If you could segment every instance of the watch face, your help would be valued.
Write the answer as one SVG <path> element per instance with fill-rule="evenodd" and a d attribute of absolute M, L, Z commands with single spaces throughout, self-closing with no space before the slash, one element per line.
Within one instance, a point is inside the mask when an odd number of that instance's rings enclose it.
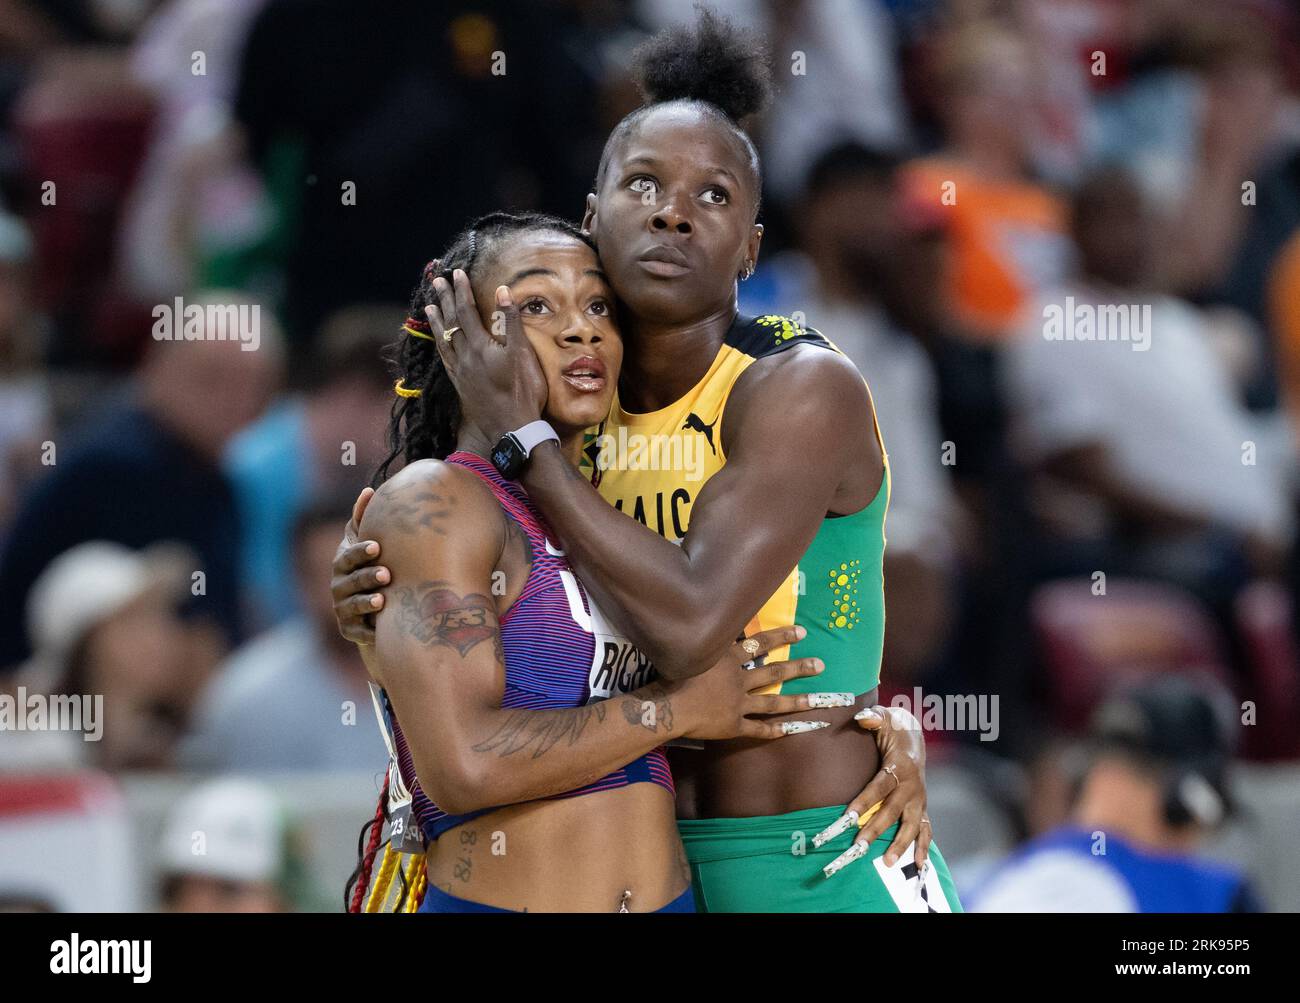
<path fill-rule="evenodd" d="M 491 456 L 491 460 L 494 466 L 501 475 L 508 479 L 514 479 L 522 466 L 522 462 L 525 458 L 520 448 L 511 437 L 506 436 L 501 439 L 493 450 Z"/>

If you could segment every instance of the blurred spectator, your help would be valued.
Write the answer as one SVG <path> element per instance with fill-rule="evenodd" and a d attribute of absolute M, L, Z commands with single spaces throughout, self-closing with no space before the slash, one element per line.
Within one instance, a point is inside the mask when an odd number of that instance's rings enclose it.
<path fill-rule="evenodd" d="M 295 350 L 305 346 L 324 316 L 351 302 L 403 299 L 423 263 L 473 216 L 505 206 L 578 214 L 596 164 L 592 159 L 577 189 L 565 191 L 576 180 L 555 169 L 568 163 L 573 131 L 550 127 L 558 111 L 572 124 L 574 107 L 591 108 L 596 96 L 569 69 L 584 53 L 551 43 L 558 13 L 554 5 L 482 0 L 453 5 L 394 0 L 368 8 L 361 31 L 354 0 L 271 0 L 253 22 L 241 65 L 234 109 L 276 207 L 280 239 L 286 252 L 284 319 Z"/>
<path fill-rule="evenodd" d="M 885 660 L 889 676 L 902 684 L 927 667 L 951 630 L 950 586 L 955 558 L 954 525 L 959 516 L 948 468 L 943 464 L 934 375 L 930 359 L 909 332 L 899 327 L 887 309 L 893 272 L 891 261 L 902 239 L 895 158 L 846 141 L 827 150 L 812 166 L 798 211 L 800 252 L 786 252 L 763 267 L 743 290 L 743 305 L 749 312 L 797 313 L 826 335 L 855 363 L 870 385 L 885 446 L 890 455 L 891 489 L 885 573 L 891 585 Z"/>
<path fill-rule="evenodd" d="M 1019 444 L 1040 475 L 1039 514 L 1057 546 L 1058 574 L 1105 572 L 1155 576 L 1184 585 L 1220 611 L 1252 574 L 1276 570 L 1292 529 L 1284 467 L 1239 401 L 1212 344 L 1206 319 L 1188 304 L 1151 291 L 1153 229 L 1139 189 L 1124 172 L 1111 168 L 1088 178 L 1073 204 L 1074 231 L 1081 258 L 1080 278 L 1045 295 L 1019 338 L 1007 348 L 1006 373 Z"/>
<path fill-rule="evenodd" d="M 0 730 L 0 743 L 6 768 L 52 768 L 88 765 L 107 770 L 171 767 L 173 747 L 187 720 L 192 699 L 213 665 L 195 650 L 194 639 L 178 615 L 178 606 L 187 592 L 192 559 L 183 549 L 163 544 L 138 553 L 116 543 L 99 541 L 80 544 L 57 557 L 35 581 L 27 605 L 27 619 L 36 654 L 19 670 L 14 681 L 28 695 L 102 698 L 102 704 L 87 715 L 83 705 L 79 731 L 62 730 L 18 731 Z"/>
<path fill-rule="evenodd" d="M 1224 278 L 1246 224 L 1258 211 L 1254 203 L 1243 203 L 1242 182 L 1258 177 L 1265 156 L 1277 142 L 1277 119 L 1281 83 L 1273 27 L 1259 14 L 1256 4 L 1231 2 L 1195 5 L 1147 4 L 1146 17 L 1134 19 L 1124 87 L 1107 90 L 1098 100 L 1093 156 L 1098 163 L 1122 163 L 1134 173 L 1164 232 L 1157 261 L 1160 285 L 1184 296 L 1205 290 Z"/>
<path fill-rule="evenodd" d="M 950 287 L 955 264 L 946 224 L 950 219 L 929 193 L 918 189 L 912 176 L 904 170 L 893 208 L 903 221 L 905 238 L 898 244 L 888 262 L 889 280 L 881 291 L 891 317 L 927 350 L 935 371 L 942 438 L 960 449 L 960 462 L 952 462 L 951 473 L 967 505 L 973 500 L 967 496 L 975 481 L 1002 476 L 1000 456 L 1005 452 L 1005 407 L 996 378 L 998 346 L 977 343 L 954 316 L 943 290 Z"/>
<path fill-rule="evenodd" d="M 1208 862 L 1192 855 L 1204 838 L 1224 819 L 1229 804 L 1226 771 L 1232 747 L 1233 698 L 1175 675 L 1150 679 L 1109 700 L 1099 709 L 1092 730 L 1092 756 L 1080 783 L 1070 823 L 1034 840 L 1016 852 L 966 899 L 970 911 L 999 912 L 1255 912 L 1262 907 L 1238 867 Z"/>
<path fill-rule="evenodd" d="M 1300 132 L 1294 78 L 1289 98 L 1283 91 L 1285 61 L 1297 58 L 1296 11 L 1272 0 L 1224 0 L 1203 4 L 1164 3 L 1152 0 L 1119 5 L 1103 0 L 1033 0 L 1030 26 L 1034 48 L 1051 59 L 1054 71 L 1043 75 L 1053 93 L 1074 92 L 1064 121 L 1072 155 L 1058 161 L 1055 178 L 1076 182 L 1084 168 L 1120 163 L 1133 173 L 1150 204 L 1161 232 L 1155 284 L 1179 295 L 1228 303 L 1253 319 L 1259 363 L 1248 376 L 1247 405 L 1253 409 L 1275 409 L 1277 393 L 1263 307 L 1268 270 L 1284 239 L 1300 221 Z M 1059 72 L 1072 61 L 1078 71 Z"/>
<path fill-rule="evenodd" d="M 1261 30 L 1268 35 L 1242 56 L 1254 53 L 1255 66 L 1243 57 L 1239 70 L 1227 75 L 1229 84 L 1220 87 L 1227 92 L 1216 101 L 1221 119 L 1240 115 L 1249 121 L 1232 123 L 1237 135 L 1255 125 L 1256 131 L 1237 140 L 1247 148 L 1248 157 L 1239 157 L 1238 170 L 1221 184 L 1222 205 L 1191 202 L 1182 208 L 1183 215 L 1195 220 L 1208 210 L 1230 214 L 1231 241 L 1207 272 L 1208 296 L 1241 310 L 1255 321 L 1260 361 L 1247 388 L 1247 405 L 1260 412 L 1280 409 L 1276 336 L 1269 338 L 1268 291 L 1272 273 L 1288 239 L 1300 224 L 1300 71 L 1292 73 L 1289 91 L 1279 94 L 1272 54 L 1276 45 L 1291 56 L 1293 71 L 1300 62 L 1300 10 L 1292 6 L 1289 24 L 1267 25 Z M 1266 106 L 1259 114 L 1246 105 L 1253 97 L 1244 86 L 1254 80 L 1255 101 Z M 1206 134 L 1218 125 L 1209 122 Z M 1257 120 L 1267 112 L 1272 119 Z"/>
<path fill-rule="evenodd" d="M 984 341 L 998 341 L 1008 335 L 1033 294 L 1063 276 L 1068 254 L 1062 207 L 1053 195 L 1031 179 L 1035 83 L 1027 48 L 1021 36 L 987 23 L 955 34 L 947 45 L 940 77 L 946 145 L 938 154 L 920 160 L 909 167 L 910 181 L 916 192 L 944 208 L 953 258 L 949 288 L 937 293 L 948 298 L 960 331 Z"/>
<path fill-rule="evenodd" d="M 349 519 L 354 496 L 350 491 L 308 508 L 296 524 L 291 568 L 305 611 L 249 642 L 231 656 L 199 699 L 194 733 L 185 743 L 181 758 L 188 768 L 213 771 L 232 770 L 251 772 L 285 769 L 367 769 L 383 762 L 386 752 L 371 711 L 367 673 L 354 645 L 341 637 L 333 612 L 329 583 L 333 558 L 339 542 L 340 527 Z"/>
<path fill-rule="evenodd" d="M 1281 394 L 1281 400 L 1289 419 L 1294 447 L 1300 448 L 1300 228 L 1297 228 L 1278 256 L 1269 280 L 1266 308 L 1276 343 L 1276 353 L 1279 361 L 1278 378 Z"/>
<path fill-rule="evenodd" d="M 196 587 L 193 611 L 217 626 L 228 643 L 237 641 L 240 633 L 237 570 L 240 533 L 231 486 L 219 468 L 220 454 L 232 436 L 260 414 L 279 379 L 283 352 L 270 313 L 257 315 L 257 350 L 244 350 L 252 341 L 214 339 L 224 332 L 203 328 L 207 340 L 156 340 L 139 371 L 138 399 L 101 421 L 61 456 L 56 452 L 48 459 L 51 471 L 28 492 L 9 531 L 0 563 L 0 591 L 16 604 L 23 604 L 34 579 L 56 555 L 84 540 L 110 540 L 136 548 L 164 540 L 184 542 L 195 550 L 203 577 L 201 590 Z M 0 626 L 0 666 L 11 666 L 30 654 L 30 643 L 20 617 L 7 617 Z M 188 304 L 215 308 L 205 312 L 208 321 L 239 298 L 215 293 Z"/>
<path fill-rule="evenodd" d="M 1270 327 L 1276 343 L 1276 352 L 1279 362 L 1277 379 L 1280 391 L 1280 400 L 1287 423 L 1291 456 L 1300 458 L 1300 228 L 1297 228 L 1279 255 L 1268 282 L 1266 308 L 1271 322 Z M 1300 534 L 1293 542 L 1288 583 L 1291 598 L 1294 644 L 1300 642 Z M 1293 501 L 1300 519 L 1300 490 L 1293 490 Z M 1293 483 L 1300 478 L 1295 478 L 1295 468 L 1300 468 L 1300 459 L 1293 466 Z M 1300 157 L 1296 157 L 1298 176 L 1300 180 Z M 1300 182 L 1296 191 L 1300 195 Z"/>
<path fill-rule="evenodd" d="M 109 46 L 50 50 L 36 62 L 11 114 L 16 145 L 21 151 L 17 206 L 33 233 L 38 266 L 35 273 L 37 303 L 53 321 L 49 359 L 62 366 L 79 369 L 132 363 L 146 340 L 149 306 L 135 301 L 120 288 L 114 271 L 116 231 L 148 140 L 154 108 L 148 94 L 131 79 L 123 51 Z"/>
<path fill-rule="evenodd" d="M 946 536 L 958 559 L 948 562 L 945 589 L 957 598 L 947 645 L 940 636 L 911 644 L 932 645 L 942 659 L 926 681 L 929 689 L 960 693 L 973 690 L 1000 694 L 1003 722 L 1001 747 L 1014 755 L 1032 716 L 1028 709 L 1033 653 L 1024 627 L 1030 584 L 1030 544 L 1025 533 L 1024 476 L 1006 447 L 1007 412 L 996 373 L 999 348 L 965 334 L 941 291 L 950 287 L 954 261 L 946 224 L 952 220 L 929 192 L 921 191 L 903 174 L 891 206 L 899 222 L 900 237 L 881 267 L 880 297 L 894 326 L 916 340 L 927 351 L 934 376 L 934 430 L 924 436 L 939 457 L 938 472 L 953 499 L 941 509 L 945 518 L 937 532 Z M 924 576 L 903 575 L 901 595 L 905 599 L 928 585 Z M 910 427 L 902 440 L 904 449 L 927 448 Z M 893 465 L 898 462 L 897 448 L 886 439 Z M 913 601 L 936 605 L 936 600 L 923 594 Z M 888 603 L 894 603 L 894 581 Z"/>
<path fill-rule="evenodd" d="M 337 311 L 324 323 L 311 356 L 302 360 L 293 373 L 302 391 L 274 404 L 265 415 L 234 438 L 226 452 L 224 466 L 236 492 L 244 534 L 241 552 L 241 582 L 246 591 L 250 627 L 272 625 L 302 611 L 297 583 L 285 570 L 292 566 L 292 525 L 311 497 L 347 491 L 358 494 L 382 458 L 385 433 L 394 396 L 381 353 L 394 341 L 406 312 L 402 305 L 357 305 Z"/>
<path fill-rule="evenodd" d="M 9 522 L 20 489 L 39 473 L 40 443 L 52 433 L 50 389 L 39 365 L 42 334 L 31 297 L 31 239 L 25 226 L 17 218 L 0 211 L 0 531 Z"/>
<path fill-rule="evenodd" d="M 267 0 L 172 0 L 159 8 L 132 47 L 132 75 L 153 93 L 159 109 L 149 149 L 125 213 L 119 241 L 123 272 L 135 296 L 148 300 L 166 298 L 204 284 L 267 286 L 267 276 L 231 273 L 219 264 L 212 275 L 215 261 L 248 252 L 272 227 L 271 211 L 259 177 L 244 158 L 244 137 L 234 121 L 232 107 L 242 49 L 250 22 Z"/>
<path fill-rule="evenodd" d="M 289 911 L 290 903 L 286 879 L 289 865 L 287 823 L 272 791 L 254 781 L 238 778 L 223 778 L 199 786 L 177 805 L 166 822 L 161 844 L 162 906 L 166 911 L 181 913 L 264 913 Z"/>

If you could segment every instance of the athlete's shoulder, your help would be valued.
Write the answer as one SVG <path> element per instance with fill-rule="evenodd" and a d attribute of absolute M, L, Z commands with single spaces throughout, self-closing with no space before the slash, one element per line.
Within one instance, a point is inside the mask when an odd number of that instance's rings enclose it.
<path fill-rule="evenodd" d="M 774 314 L 750 318 L 738 318 L 728 335 L 728 344 L 754 359 L 736 385 L 756 389 L 761 385 L 765 395 L 776 383 L 796 394 L 811 392 L 833 396 L 866 397 L 862 390 L 865 384 L 855 365 L 819 330 L 802 324 L 798 319 Z"/>
<path fill-rule="evenodd" d="M 795 346 L 810 345 L 835 351 L 835 346 L 819 331 L 802 323 L 800 319 L 776 314 L 766 314 L 753 317 L 738 315 L 728 332 L 724 343 L 756 360 L 784 353 Z"/>
<path fill-rule="evenodd" d="M 498 501 L 481 477 L 462 465 L 434 459 L 424 459 L 408 464 L 381 485 L 367 507 L 359 530 L 363 536 L 384 533 L 447 536 L 449 529 L 456 529 L 451 535 L 473 540 L 481 535 L 491 537 L 500 525 Z"/>
<path fill-rule="evenodd" d="M 814 428 L 834 419 L 851 422 L 871 420 L 871 405 L 866 385 L 853 363 L 817 330 L 780 315 L 769 314 L 753 318 L 738 318 L 728 335 L 728 343 L 753 358 L 736 380 L 727 402 L 727 423 L 723 429 L 728 438 L 742 428 L 766 429 L 773 413 L 780 414 L 786 422 Z"/>
<path fill-rule="evenodd" d="M 840 352 L 826 350 L 813 340 L 792 340 L 785 350 L 755 359 L 737 379 L 727 401 L 722 435 L 730 453 L 738 436 L 756 441 L 769 441 L 774 421 L 786 428 L 803 430 L 794 438 L 806 444 L 809 430 L 852 427 L 870 428 L 873 414 L 870 396 L 865 382 L 851 361 Z M 834 436 L 836 443 L 856 442 L 855 436 Z"/>
<path fill-rule="evenodd" d="M 458 489 L 491 493 L 481 478 L 463 464 L 430 458 L 409 462 L 377 488 L 376 496 L 406 492 L 416 487 Z"/>

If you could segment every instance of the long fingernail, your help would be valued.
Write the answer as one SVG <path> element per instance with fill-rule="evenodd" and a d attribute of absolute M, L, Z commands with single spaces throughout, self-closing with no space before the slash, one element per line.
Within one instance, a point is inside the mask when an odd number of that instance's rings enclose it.
<path fill-rule="evenodd" d="M 814 848 L 818 848 L 857 824 L 858 815 L 856 811 L 850 810 L 821 832 L 814 836 L 812 841 Z"/>
<path fill-rule="evenodd" d="M 784 735 L 791 735 L 814 731 L 829 727 L 830 722 L 820 721 L 788 721 L 782 723 L 781 727 Z"/>
<path fill-rule="evenodd" d="M 921 865 L 918 874 L 918 880 L 913 900 L 916 904 L 925 901 L 926 884 L 926 880 L 928 868 L 928 861 Z"/>
<path fill-rule="evenodd" d="M 856 699 L 855 694 L 844 692 L 823 692 L 821 693 L 813 693 L 808 695 L 808 707 L 813 708 L 852 707 Z"/>
<path fill-rule="evenodd" d="M 853 718 L 855 721 L 873 719 L 878 719 L 879 715 L 871 708 L 865 708 L 854 715 Z"/>
<path fill-rule="evenodd" d="M 829 878 L 849 864 L 865 855 L 868 850 L 868 844 L 864 840 L 856 843 L 833 861 L 823 868 L 824 876 Z"/>

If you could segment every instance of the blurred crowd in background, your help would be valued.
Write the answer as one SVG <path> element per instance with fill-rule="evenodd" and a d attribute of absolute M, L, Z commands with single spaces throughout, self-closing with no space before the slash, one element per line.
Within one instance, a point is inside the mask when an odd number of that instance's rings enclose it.
<path fill-rule="evenodd" d="M 380 354 L 396 337 L 419 271 L 473 215 L 509 206 L 579 218 L 607 132 L 640 101 L 626 73 L 627 54 L 652 30 L 692 17 L 690 0 L 383 0 L 0 0 L 0 596 L 0 692 L 101 693 L 110 726 L 95 744 L 68 736 L 0 735 L 0 847 L 26 811 L 93 812 L 117 778 L 156 776 L 190 790 L 161 806 L 143 844 L 158 885 L 124 901 L 181 908 L 316 908 L 342 888 L 348 866 L 287 881 L 293 839 L 264 777 L 309 771 L 353 777 L 360 825 L 386 762 L 360 659 L 336 631 L 328 590 L 331 562 L 353 501 L 382 457 L 393 386 Z M 1073 753 L 1102 699 L 1148 673 L 1181 673 L 1223 712 L 1216 745 L 1237 764 L 1300 763 L 1296 516 L 1300 430 L 1300 15 L 1289 0 L 719 0 L 714 7 L 769 40 L 778 98 L 752 130 L 764 159 L 763 251 L 741 309 L 790 315 L 827 333 L 870 383 L 893 472 L 886 563 L 888 621 L 881 702 L 918 693 L 997 697 L 997 741 L 969 727 L 927 730 L 933 772 L 949 764 L 1016 842 L 1066 819 L 1083 782 Z M 258 342 L 158 340 L 157 317 L 183 302 L 257 306 Z M 1054 339 L 1045 320 L 1056 306 L 1068 316 L 1147 318 L 1120 336 Z M 57 909 L 79 900 L 21 887 L 3 871 L 0 898 Z M 56 767 L 101 771 L 62 796 L 31 776 Z M 226 829 L 225 852 L 185 853 L 186 832 Z M 943 799 L 930 799 L 941 845 L 947 837 Z"/>

